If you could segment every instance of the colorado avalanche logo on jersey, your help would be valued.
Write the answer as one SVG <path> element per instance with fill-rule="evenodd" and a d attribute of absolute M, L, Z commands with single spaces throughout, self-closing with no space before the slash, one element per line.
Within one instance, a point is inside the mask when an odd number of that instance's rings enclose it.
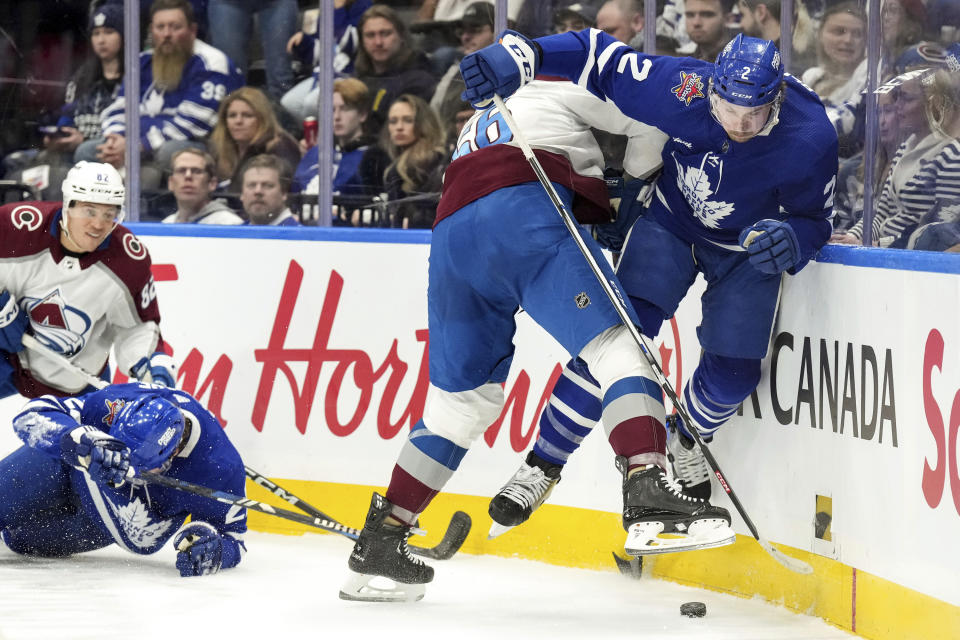
<path fill-rule="evenodd" d="M 712 199 L 719 190 L 722 181 L 723 165 L 723 160 L 709 152 L 704 155 L 699 166 L 690 166 L 686 167 L 680 163 L 674 154 L 674 161 L 677 167 L 677 185 L 698 220 L 707 228 L 716 229 L 720 227 L 722 221 L 734 212 L 734 204 L 722 201 L 717 201 Z"/>
<path fill-rule="evenodd" d="M 704 84 L 700 75 L 696 73 L 688 73 L 680 71 L 681 80 L 680 84 L 672 88 L 671 92 L 676 95 L 679 100 L 689 106 L 692 100 L 705 97 L 703 92 Z"/>
<path fill-rule="evenodd" d="M 31 205 L 21 205 L 13 209 L 11 213 L 13 226 L 19 230 L 35 231 L 40 226 L 42 219 L 42 215 L 39 209 Z"/>
<path fill-rule="evenodd" d="M 92 325 L 90 317 L 80 309 L 67 304 L 58 288 L 41 299 L 28 297 L 24 297 L 24 307 L 28 313 L 35 336 L 45 346 L 68 357 L 78 353 L 85 344 L 87 335 Z"/>

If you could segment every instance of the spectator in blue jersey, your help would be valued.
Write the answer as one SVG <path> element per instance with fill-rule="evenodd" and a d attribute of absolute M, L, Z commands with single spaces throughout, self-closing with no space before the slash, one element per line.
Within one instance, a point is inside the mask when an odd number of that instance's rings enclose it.
<path fill-rule="evenodd" d="M 175 564 L 182 577 L 200 576 L 237 566 L 246 550 L 242 536 L 247 530 L 245 509 L 164 487 L 147 487 L 136 479 L 136 472 L 153 471 L 238 495 L 245 493 L 245 472 L 241 458 L 214 416 L 186 392 L 138 383 L 114 385 L 72 398 L 40 397 L 29 402 L 13 421 L 13 429 L 25 444 L 0 461 L 0 530 L 5 545 L 18 554 L 56 559 L 115 545 L 140 556 L 158 552 L 170 539 L 177 552 Z"/>
<path fill-rule="evenodd" d="M 100 138 L 100 112 L 113 102 L 118 94 L 123 74 L 123 4 L 110 2 L 92 11 L 88 24 L 88 30 L 92 55 L 83 62 L 66 87 L 65 102 L 55 125 L 44 129 L 43 151 L 26 151 L 11 155 L 16 164 L 11 166 L 6 178 L 42 187 L 40 194 L 43 200 L 57 200 L 61 199 L 60 184 L 73 164 L 75 151 L 84 141 Z M 38 171 L 45 171 L 46 179 L 35 180 L 30 177 Z"/>
<path fill-rule="evenodd" d="M 171 174 L 168 180 L 168 188 L 173 194 L 176 204 L 176 211 L 163 218 L 162 223 L 207 224 L 216 224 L 237 225 L 245 223 L 224 201 L 210 197 L 217 188 L 214 158 L 202 149 L 189 148 L 175 152 L 172 159 Z"/>
<path fill-rule="evenodd" d="M 370 94 L 365 84 L 354 78 L 345 78 L 334 81 L 333 108 L 333 125 L 334 145 L 332 190 L 334 195 L 357 195 L 378 194 L 382 186 L 384 172 L 391 161 L 386 151 L 378 145 L 376 137 L 367 135 L 365 128 L 369 113 Z M 318 145 L 308 149 L 296 170 L 290 191 L 312 194 L 318 193 Z M 345 212 L 347 219 L 350 212 Z"/>
<path fill-rule="evenodd" d="M 319 42 L 316 23 L 318 17 L 314 16 L 309 35 L 306 30 L 295 33 L 286 46 L 291 54 L 308 61 L 314 71 L 312 75 L 298 83 L 282 97 L 281 103 L 297 120 L 302 120 L 309 116 L 316 116 L 318 111 L 319 95 L 318 79 L 319 65 L 329 59 Z M 372 4 L 372 0 L 336 0 L 334 12 L 334 39 L 336 43 L 333 56 L 333 69 L 337 76 L 350 76 L 354 70 L 354 62 L 359 46 L 359 34 L 357 26 L 361 16 Z M 307 20 L 306 13 L 303 20 Z"/>
<path fill-rule="evenodd" d="M 387 109 L 400 94 L 411 94 L 429 101 L 437 83 L 430 70 L 430 63 L 426 55 L 410 45 L 407 28 L 395 10 L 384 4 L 374 4 L 363 14 L 358 24 L 361 45 L 355 61 L 355 76 L 367 85 L 373 95 L 371 106 L 371 128 L 376 131 L 385 122 Z"/>
<path fill-rule="evenodd" d="M 250 159 L 243 167 L 240 176 L 242 186 L 240 198 L 251 225 L 279 226 L 301 226 L 300 222 L 286 204 L 291 180 L 291 168 L 285 160 L 271 154 L 261 154 Z"/>
<path fill-rule="evenodd" d="M 435 219 L 438 195 L 443 182 L 443 171 L 446 166 L 445 133 L 435 113 L 424 100 L 416 96 L 405 94 L 398 97 L 390 107 L 387 124 L 381 134 L 381 146 L 386 149 L 392 161 L 384 176 L 384 189 L 390 202 L 402 201 L 388 207 L 389 226 L 404 228 L 431 228 Z M 423 198 L 418 200 L 410 200 L 417 197 Z"/>
<path fill-rule="evenodd" d="M 196 38 L 197 27 L 192 6 L 187 0 L 154 0 L 150 13 L 150 28 L 154 49 L 140 53 L 140 148 L 143 160 L 142 187 L 146 189 L 158 188 L 164 171 L 169 169 L 170 158 L 176 150 L 192 146 L 200 146 L 215 124 L 219 105 L 225 95 L 242 85 L 242 75 L 225 54 Z M 103 111 L 101 120 L 103 139 L 87 141 L 77 148 L 77 159 L 98 160 L 121 168 L 125 162 L 126 127 L 123 88 L 117 99 Z"/>
<path fill-rule="evenodd" d="M 241 87 L 224 98 L 220 105 L 215 126 L 209 138 L 209 148 L 216 161 L 217 175 L 221 187 L 239 193 L 239 173 L 246 161 L 255 156 L 266 153 L 281 157 L 291 166 L 297 166 L 301 158 L 300 148 L 296 140 L 281 127 L 269 100 L 260 90 L 252 87 Z"/>
<path fill-rule="evenodd" d="M 640 53 L 594 30 L 549 36 L 532 42 L 517 34 L 508 34 L 512 48 L 497 44 L 465 58 L 461 66 L 471 103 L 480 104 L 496 94 L 509 95 L 538 73 L 570 78 L 596 95 L 613 101 L 624 114 L 657 128 L 671 137 L 662 150 L 663 170 L 649 208 L 635 221 L 616 270 L 646 335 L 656 337 L 664 320 L 671 317 L 699 273 L 707 282 L 698 337 L 704 352 L 681 394 L 694 425 L 671 419 L 667 444 L 678 476 L 695 495 L 709 496 L 711 471 L 692 440 L 693 428 L 708 441 L 759 384 L 783 275 L 798 273 L 829 238 L 838 160 L 836 134 L 817 96 L 784 70 L 779 51 L 771 41 L 739 35 L 723 48 L 715 63 Z M 540 434 L 534 450 L 544 475 L 556 474 L 600 414 L 600 403 L 589 370 L 575 359 L 568 365 L 541 420 Z"/>
<path fill-rule="evenodd" d="M 249 55 L 253 22 L 256 16 L 266 68 L 267 92 L 278 101 L 293 85 L 294 78 L 290 57 L 286 49 L 286 44 L 296 31 L 298 8 L 296 0 L 208 0 L 208 21 L 213 27 L 210 31 L 210 43 L 223 52 L 240 67 L 241 72 L 245 78 L 249 65 Z"/>

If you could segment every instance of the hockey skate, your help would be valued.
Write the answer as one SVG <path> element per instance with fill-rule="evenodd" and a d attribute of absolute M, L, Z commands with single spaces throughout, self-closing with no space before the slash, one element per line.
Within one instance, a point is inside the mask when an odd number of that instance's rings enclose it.
<path fill-rule="evenodd" d="M 339 597 L 345 600 L 374 601 L 383 602 L 415 601 L 423 598 L 425 591 L 424 585 L 433 579 L 434 569 L 412 555 L 406 541 L 414 528 L 404 525 L 390 525 L 385 522 L 390 513 L 392 504 L 379 494 L 374 493 L 365 523 L 348 561 L 351 575 L 340 590 Z"/>
<path fill-rule="evenodd" d="M 667 417 L 668 438 L 667 443 L 667 450 L 668 458 L 672 465 L 675 476 L 682 486 L 685 493 L 704 500 L 709 500 L 711 496 L 711 485 L 710 481 L 713 474 L 705 458 L 693 439 L 687 437 L 679 428 L 681 420 L 677 414 L 673 414 Z"/>
<path fill-rule="evenodd" d="M 685 494 L 678 483 L 670 478 L 664 469 L 653 466 L 626 478 L 625 461 L 620 457 L 618 464 L 625 476 L 623 483 L 623 526 L 628 533 L 625 548 L 626 553 L 636 556 L 686 551 L 723 546 L 735 542 L 735 534 L 730 525 L 730 516 L 726 509 L 711 505 L 708 501 Z M 671 537 L 660 537 L 667 533 Z"/>
<path fill-rule="evenodd" d="M 488 512 L 493 521 L 487 539 L 492 539 L 525 522 L 538 507 L 543 504 L 559 481 L 562 466 L 543 460 L 531 450 L 521 467 L 508 482 L 490 502 Z"/>

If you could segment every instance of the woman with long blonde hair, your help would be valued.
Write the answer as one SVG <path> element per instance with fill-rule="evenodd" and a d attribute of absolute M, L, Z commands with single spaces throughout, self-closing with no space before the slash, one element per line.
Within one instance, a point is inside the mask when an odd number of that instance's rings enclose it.
<path fill-rule="evenodd" d="M 446 156 L 444 131 L 437 116 L 426 101 L 414 95 L 402 94 L 389 107 L 387 122 L 381 133 L 381 145 L 393 160 L 384 173 L 384 187 L 391 201 L 420 194 L 440 191 Z M 436 210 L 436 200 L 422 202 L 404 203 L 391 212 L 391 226 L 428 228 L 432 226 Z"/>
<path fill-rule="evenodd" d="M 292 166 L 297 166 L 302 156 L 297 141 L 280 126 L 270 102 L 264 93 L 253 87 L 245 86 L 232 92 L 222 101 L 218 113 L 217 122 L 210 136 L 209 143 L 211 153 L 216 160 L 217 175 L 222 187 L 228 188 L 232 191 L 239 191 L 238 171 L 247 159 L 260 154 L 272 154 L 284 159 Z"/>

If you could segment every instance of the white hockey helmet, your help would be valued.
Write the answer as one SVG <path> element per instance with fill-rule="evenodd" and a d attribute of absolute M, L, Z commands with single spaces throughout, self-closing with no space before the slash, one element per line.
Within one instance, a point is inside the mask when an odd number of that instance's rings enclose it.
<path fill-rule="evenodd" d="M 71 168 L 62 184 L 62 199 L 65 207 L 69 208 L 74 201 L 90 202 L 117 206 L 119 210 L 116 222 L 121 224 L 125 213 L 124 209 L 125 189 L 123 180 L 118 171 L 110 164 L 85 161 L 81 161 Z"/>

